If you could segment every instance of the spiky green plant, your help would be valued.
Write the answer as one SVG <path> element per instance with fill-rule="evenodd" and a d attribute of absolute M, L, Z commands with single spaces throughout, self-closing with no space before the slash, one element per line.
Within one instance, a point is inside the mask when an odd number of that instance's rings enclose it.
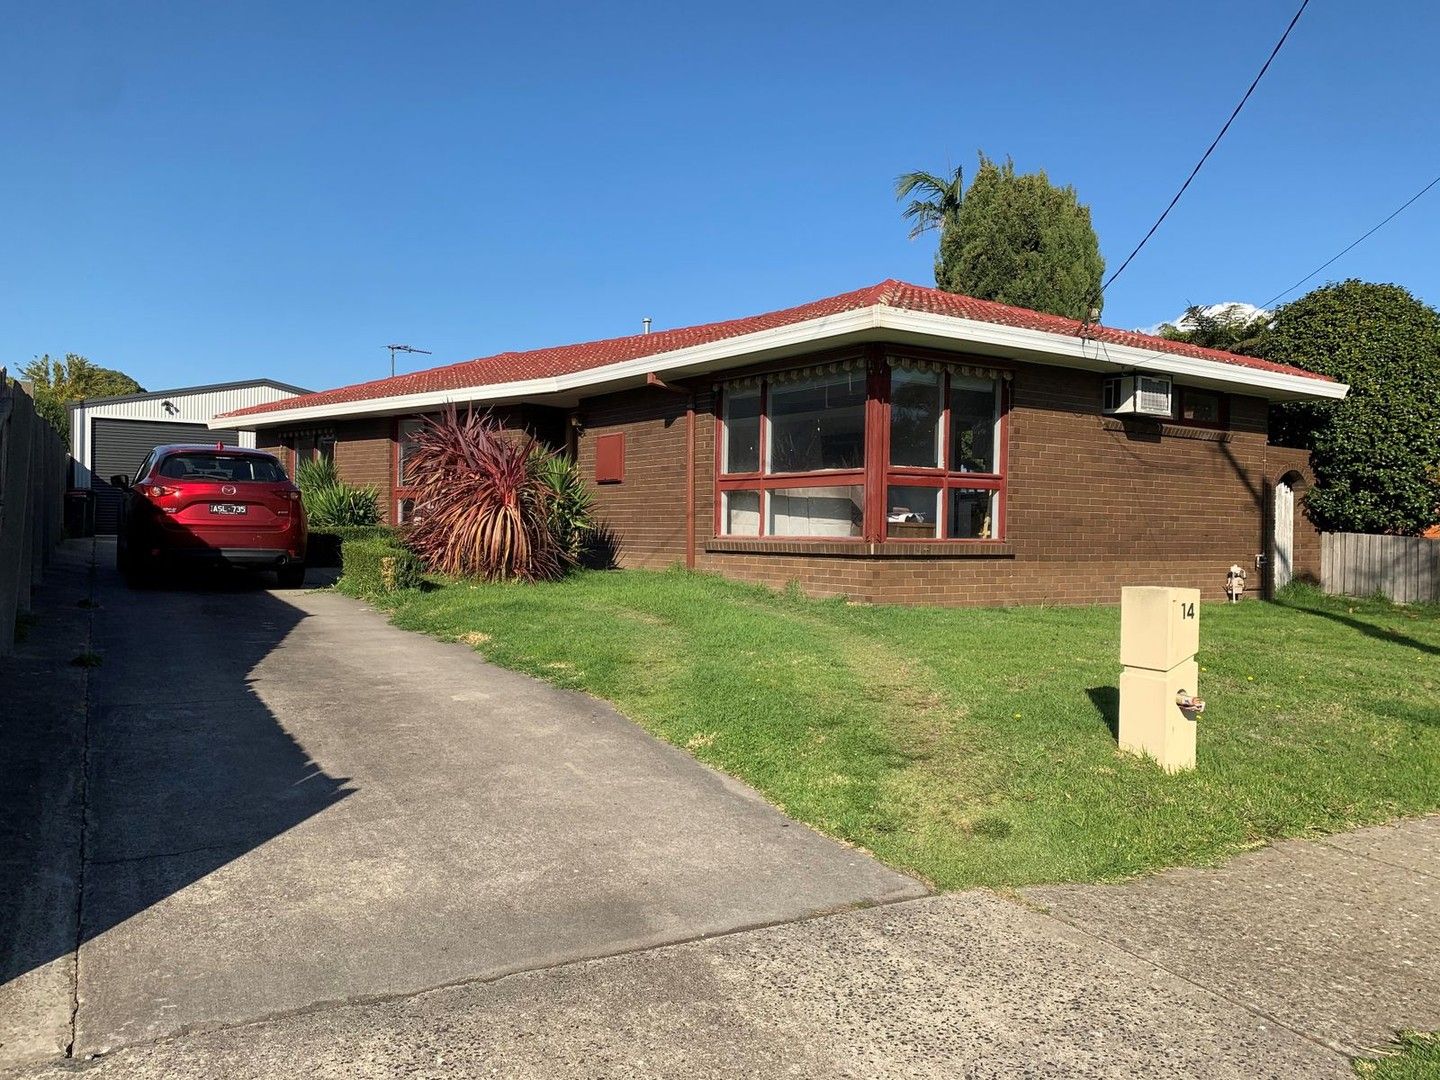
<path fill-rule="evenodd" d="M 302 487 L 302 501 L 305 507 L 310 528 L 325 529 L 347 526 L 370 526 L 379 523 L 378 493 L 374 488 L 353 486 L 338 482 L 328 486 L 309 490 Z"/>
<path fill-rule="evenodd" d="M 537 477 L 550 489 L 552 496 L 549 505 L 549 525 L 569 564 L 578 564 L 583 558 L 597 526 L 593 516 L 594 498 L 575 461 L 564 454 L 537 449 L 531 454 L 530 465 Z"/>
<path fill-rule="evenodd" d="M 320 456 L 299 462 L 296 469 L 295 482 L 302 492 L 314 491 L 333 486 L 341 482 L 332 457 Z"/>
<path fill-rule="evenodd" d="M 296 469 L 296 480 L 310 527 L 314 529 L 326 529 L 349 526 L 369 526 L 379 522 L 378 493 L 374 488 L 348 485 L 341 480 L 332 458 L 322 456 L 300 462 Z"/>

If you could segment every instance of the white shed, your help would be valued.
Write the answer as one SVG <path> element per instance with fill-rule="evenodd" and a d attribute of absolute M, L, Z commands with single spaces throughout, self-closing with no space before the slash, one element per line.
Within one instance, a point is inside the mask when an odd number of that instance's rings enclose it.
<path fill-rule="evenodd" d="M 69 405 L 73 465 L 72 488 L 93 490 L 95 501 L 95 526 L 97 533 L 114 533 L 118 518 L 119 494 L 109 483 L 111 475 L 131 475 L 152 447 L 172 443 L 222 443 L 255 447 L 255 432 L 237 429 L 211 430 L 207 421 L 220 413 L 307 393 L 304 389 L 268 379 L 261 379 L 83 400 Z"/>

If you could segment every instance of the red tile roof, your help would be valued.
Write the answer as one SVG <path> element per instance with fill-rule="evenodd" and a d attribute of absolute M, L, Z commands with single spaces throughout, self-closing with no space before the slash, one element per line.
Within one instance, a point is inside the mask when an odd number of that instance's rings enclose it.
<path fill-rule="evenodd" d="M 1079 335 L 1083 325 L 1071 319 L 891 280 L 862 289 L 767 314 L 613 339 L 519 352 L 510 352 L 245 408 L 222 415 L 238 416 L 476 387 L 564 375 L 879 305 L 1034 330 L 1071 337 Z M 1324 376 L 1298 368 L 1140 333 L 1092 324 L 1083 328 L 1086 339 L 1332 382 Z"/>

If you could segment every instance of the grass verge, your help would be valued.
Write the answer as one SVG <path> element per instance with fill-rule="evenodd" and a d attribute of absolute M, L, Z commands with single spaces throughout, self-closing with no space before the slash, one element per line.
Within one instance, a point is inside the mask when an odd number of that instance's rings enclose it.
<path fill-rule="evenodd" d="M 1440 1076 L 1440 1032 L 1427 1033 L 1408 1031 L 1399 1033 L 1394 1050 L 1385 1052 L 1379 1058 L 1356 1061 L 1354 1067 L 1356 1075 L 1367 1080 L 1437 1080 Z"/>
<path fill-rule="evenodd" d="M 1173 777 L 1116 749 L 1118 609 L 1113 607 L 958 609 L 853 606 L 683 572 L 582 573 L 559 583 L 532 586 L 452 584 L 377 598 L 399 626 L 470 644 L 496 663 L 607 699 L 645 728 L 755 787 L 789 814 L 945 888 L 1113 880 L 1166 866 L 1207 864 L 1272 839 L 1333 831 L 1440 808 L 1440 612 L 1292 590 L 1280 604 L 1207 605 L 1202 614 L 1202 692 L 1206 699 L 1197 772 Z"/>

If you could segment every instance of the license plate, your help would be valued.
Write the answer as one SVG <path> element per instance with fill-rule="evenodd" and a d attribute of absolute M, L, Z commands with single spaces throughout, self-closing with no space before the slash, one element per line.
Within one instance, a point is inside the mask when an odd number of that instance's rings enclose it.
<path fill-rule="evenodd" d="M 209 508 L 211 514 L 226 516 L 235 516 L 247 514 L 247 506 L 244 504 L 222 503 L 210 503 Z"/>

